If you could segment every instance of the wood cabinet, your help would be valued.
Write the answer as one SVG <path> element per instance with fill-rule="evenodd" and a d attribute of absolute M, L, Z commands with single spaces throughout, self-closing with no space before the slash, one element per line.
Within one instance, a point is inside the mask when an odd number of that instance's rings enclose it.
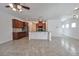
<path fill-rule="evenodd" d="M 15 31 L 13 31 L 13 40 L 16 40 L 24 37 L 28 37 L 28 23 L 27 22 L 23 22 L 15 19 L 12 20 L 13 25 L 13 29 L 15 29 Z M 21 29 L 23 31 L 16 31 L 16 29 Z"/>
<path fill-rule="evenodd" d="M 26 32 L 13 32 L 13 38 L 14 40 L 19 39 L 25 37 L 26 37 Z"/>
<path fill-rule="evenodd" d="M 46 23 L 43 23 L 43 27 L 46 31 Z"/>
<path fill-rule="evenodd" d="M 15 19 L 13 19 L 13 28 L 20 28 L 24 27 L 23 22 Z"/>
<path fill-rule="evenodd" d="M 46 31 L 46 23 L 43 23 L 43 21 L 39 21 L 36 25 L 36 31 Z"/>

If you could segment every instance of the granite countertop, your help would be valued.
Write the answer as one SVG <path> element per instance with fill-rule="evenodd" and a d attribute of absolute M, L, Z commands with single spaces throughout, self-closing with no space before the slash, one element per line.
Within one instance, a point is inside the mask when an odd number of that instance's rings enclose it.
<path fill-rule="evenodd" d="M 29 31 L 32 32 L 49 32 L 47 31 Z"/>

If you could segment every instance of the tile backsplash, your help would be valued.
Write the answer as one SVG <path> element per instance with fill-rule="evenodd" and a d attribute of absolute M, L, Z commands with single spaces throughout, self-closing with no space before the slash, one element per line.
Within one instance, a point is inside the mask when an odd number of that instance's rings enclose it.
<path fill-rule="evenodd" d="M 22 28 L 13 28 L 13 32 L 22 32 Z"/>

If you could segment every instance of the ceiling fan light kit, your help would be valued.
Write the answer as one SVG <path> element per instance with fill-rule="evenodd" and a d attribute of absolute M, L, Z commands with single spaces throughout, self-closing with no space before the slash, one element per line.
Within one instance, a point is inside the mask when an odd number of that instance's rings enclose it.
<path fill-rule="evenodd" d="M 79 17 L 78 15 L 73 15 L 73 19 L 78 19 Z"/>
<path fill-rule="evenodd" d="M 12 8 L 13 11 L 18 11 L 14 8 Z"/>
<path fill-rule="evenodd" d="M 22 6 L 19 4 L 14 5 L 16 4 L 9 4 L 9 5 L 12 9 L 14 11 L 22 11 Z"/>
<path fill-rule="evenodd" d="M 13 8 L 13 4 L 11 3 L 9 3 L 9 5 L 12 9 Z"/>
<path fill-rule="evenodd" d="M 20 12 L 24 10 L 22 9 L 26 9 L 29 10 L 30 8 L 26 6 L 24 6 L 19 3 L 8 3 L 10 4 L 4 7 L 10 8 L 14 11 L 19 11 Z"/>
<path fill-rule="evenodd" d="M 79 17 L 79 8 L 75 8 L 73 11 L 73 19 L 78 19 Z"/>

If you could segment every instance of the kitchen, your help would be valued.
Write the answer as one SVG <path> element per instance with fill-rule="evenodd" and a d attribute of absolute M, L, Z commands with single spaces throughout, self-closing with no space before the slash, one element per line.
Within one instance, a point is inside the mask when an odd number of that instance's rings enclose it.
<path fill-rule="evenodd" d="M 29 37 L 29 40 L 34 39 L 41 39 L 48 40 L 49 38 L 50 33 L 48 32 L 47 25 L 48 25 L 46 21 L 47 20 L 38 20 L 28 21 L 24 22 L 16 19 L 13 19 L 12 24 L 13 22 L 13 40 L 15 40 L 25 37 Z"/>

